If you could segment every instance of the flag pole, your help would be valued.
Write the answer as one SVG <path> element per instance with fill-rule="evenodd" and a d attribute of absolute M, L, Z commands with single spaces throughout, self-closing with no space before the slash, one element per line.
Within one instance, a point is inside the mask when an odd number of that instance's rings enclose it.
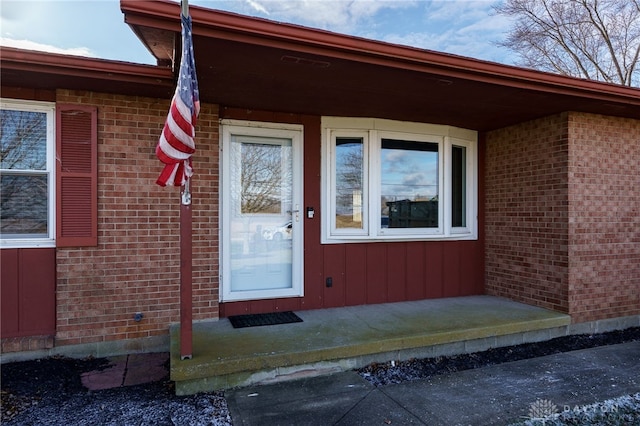
<path fill-rule="evenodd" d="M 191 204 L 190 177 L 182 187 L 181 194 L 180 219 L 180 352 L 181 360 L 192 359 L 192 215 Z"/>
<path fill-rule="evenodd" d="M 180 223 L 180 354 L 181 360 L 192 359 L 192 261 L 192 220 L 190 178 L 187 176 L 185 183 L 182 187 L 181 192 Z M 183 16 L 189 17 L 189 9 L 188 0 L 181 0 L 181 12 Z"/>

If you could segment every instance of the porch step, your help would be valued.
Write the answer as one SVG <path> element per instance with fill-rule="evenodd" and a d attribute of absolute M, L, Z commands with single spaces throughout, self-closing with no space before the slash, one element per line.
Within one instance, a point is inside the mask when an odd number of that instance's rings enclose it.
<path fill-rule="evenodd" d="M 271 326 L 234 329 L 227 319 L 193 323 L 193 359 L 181 361 L 179 346 L 179 328 L 178 324 L 171 326 L 171 380 L 175 381 L 177 394 L 182 395 L 324 374 L 358 368 L 373 362 L 383 362 L 475 352 L 490 348 L 546 340 L 566 334 L 571 318 L 567 315 L 491 296 L 473 296 L 468 297 L 415 301 L 295 312 L 304 322 Z"/>

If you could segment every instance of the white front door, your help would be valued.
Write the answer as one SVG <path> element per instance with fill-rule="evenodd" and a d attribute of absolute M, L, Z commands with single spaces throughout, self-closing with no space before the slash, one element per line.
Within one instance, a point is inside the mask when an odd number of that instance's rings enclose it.
<path fill-rule="evenodd" d="M 222 194 L 221 301 L 230 301 L 303 296 L 302 255 L 303 251 L 302 178 L 302 126 L 225 120 L 222 124 Z"/>

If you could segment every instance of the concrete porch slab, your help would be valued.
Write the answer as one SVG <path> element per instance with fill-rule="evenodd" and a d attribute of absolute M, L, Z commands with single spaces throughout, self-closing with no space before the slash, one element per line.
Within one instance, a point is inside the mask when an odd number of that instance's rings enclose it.
<path fill-rule="evenodd" d="M 175 381 L 178 395 L 279 381 L 332 373 L 361 367 L 370 363 L 448 355 L 481 351 L 489 348 L 545 340 L 566 334 L 571 318 L 567 315 L 491 296 L 473 296 L 468 297 L 426 300 L 295 312 L 304 322 L 291 324 L 234 329 L 227 319 L 193 323 L 193 359 L 181 361 L 179 347 L 179 325 L 171 326 L 171 380 Z"/>

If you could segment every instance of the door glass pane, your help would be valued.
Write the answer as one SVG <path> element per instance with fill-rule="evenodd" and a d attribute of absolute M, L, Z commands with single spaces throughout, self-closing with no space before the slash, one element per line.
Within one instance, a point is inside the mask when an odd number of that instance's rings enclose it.
<path fill-rule="evenodd" d="M 39 238 L 48 236 L 48 175 L 17 175 L 3 174 L 0 179 L 0 196 L 1 214 L 0 225 L 2 238 Z"/>
<path fill-rule="evenodd" d="M 363 178 L 364 174 L 363 161 L 363 138 L 356 138 L 338 137 L 336 140 L 335 154 L 336 158 L 336 174 L 335 178 L 336 186 L 335 190 L 336 198 L 335 225 L 337 229 L 363 229 Z"/>
<path fill-rule="evenodd" d="M 46 154 L 47 116 L 46 112 L 21 111 L 2 109 L 0 113 L 0 149 L 1 155 L 0 168 L 14 170 L 46 170 Z"/>
<path fill-rule="evenodd" d="M 230 155 L 230 231 L 231 291 L 236 292 L 291 288 L 292 286 L 292 170 L 292 141 L 287 139 L 255 137 L 232 136 Z"/>
<path fill-rule="evenodd" d="M 452 148 L 452 227 L 466 227 L 466 147 L 454 146 Z"/>
<path fill-rule="evenodd" d="M 388 139 L 381 140 L 381 228 L 434 228 L 439 226 L 438 211 L 439 186 L 438 177 L 438 143 L 433 143 Z"/>

